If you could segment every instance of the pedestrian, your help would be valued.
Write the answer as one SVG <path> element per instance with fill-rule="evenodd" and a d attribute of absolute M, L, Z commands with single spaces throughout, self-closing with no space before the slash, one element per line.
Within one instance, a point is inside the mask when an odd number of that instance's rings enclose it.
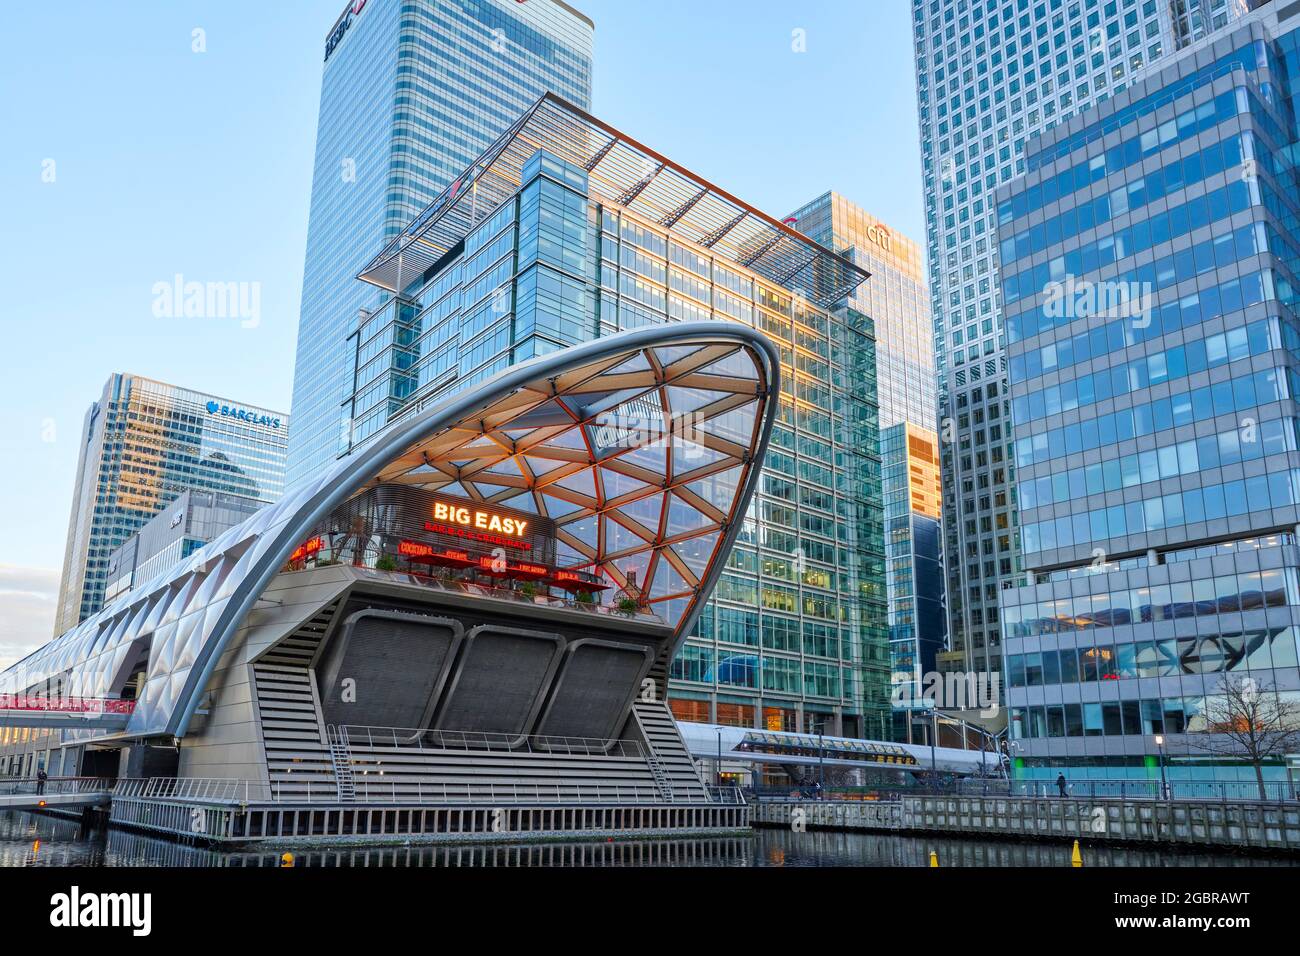
<path fill-rule="evenodd" d="M 1059 795 L 1063 798 L 1067 796 L 1067 782 L 1062 771 L 1058 776 L 1056 783 L 1059 791 Z"/>
<path fill-rule="evenodd" d="M 46 772 L 43 768 L 38 770 L 37 775 L 37 794 L 43 794 L 48 777 Z"/>

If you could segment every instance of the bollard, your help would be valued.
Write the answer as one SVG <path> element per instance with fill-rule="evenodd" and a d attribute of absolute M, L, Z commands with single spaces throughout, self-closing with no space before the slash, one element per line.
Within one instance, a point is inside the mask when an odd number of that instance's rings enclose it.
<path fill-rule="evenodd" d="M 933 868 L 939 867 L 938 857 L 936 852 L 932 850 L 929 855 L 929 866 Z"/>
<path fill-rule="evenodd" d="M 1071 858 L 1071 866 L 1075 868 L 1081 868 L 1083 865 L 1080 849 L 1079 842 L 1077 839 L 1074 841 Z"/>
<path fill-rule="evenodd" d="M 281 855 L 280 862 L 281 868 L 292 868 L 295 864 L 295 859 L 293 854 L 289 852 L 286 852 Z"/>

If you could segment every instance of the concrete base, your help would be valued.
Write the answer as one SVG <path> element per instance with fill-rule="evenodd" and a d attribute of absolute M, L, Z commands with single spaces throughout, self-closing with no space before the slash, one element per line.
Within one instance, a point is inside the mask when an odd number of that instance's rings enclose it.
<path fill-rule="evenodd" d="M 233 847 L 255 844 L 332 845 L 421 842 L 534 842 L 541 839 L 588 839 L 637 836 L 716 836 L 749 831 L 749 808 L 746 804 L 530 805 L 486 806 L 437 806 L 414 804 L 321 803 L 317 804 L 217 804 L 157 798 L 121 797 L 113 799 L 110 821 L 113 825 L 182 841 Z"/>
<path fill-rule="evenodd" d="M 1300 852 L 1300 803 L 1276 804 L 1201 801 L 1107 800 L 1085 800 L 1070 798 L 942 797 L 903 797 L 901 827 L 912 830 L 1016 836 L 1037 839 L 1075 839 L 1196 845 Z"/>

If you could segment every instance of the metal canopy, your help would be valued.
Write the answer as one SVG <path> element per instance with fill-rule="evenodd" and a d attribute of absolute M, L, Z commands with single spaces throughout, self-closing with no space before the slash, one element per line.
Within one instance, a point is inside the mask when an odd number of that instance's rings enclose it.
<path fill-rule="evenodd" d="M 523 165 L 540 148 L 589 171 L 589 195 L 606 204 L 625 207 L 688 241 L 706 246 L 719 256 L 743 266 L 778 285 L 799 292 L 816 305 L 828 309 L 868 278 L 869 273 L 795 230 L 729 194 L 550 92 L 531 106 L 471 167 L 452 183 L 364 268 L 358 278 L 397 293 L 460 243 L 473 228 L 520 188 Z"/>
<path fill-rule="evenodd" d="M 380 484 L 399 483 L 545 515 L 556 523 L 558 568 L 595 574 L 617 587 L 636 590 L 652 612 L 673 629 L 675 645 L 684 641 L 739 535 L 776 416 L 780 355 L 763 333 L 738 323 L 718 321 L 656 325 L 603 337 L 510 367 L 473 389 L 458 392 L 389 426 L 356 452 L 294 486 L 281 498 L 0 674 L 0 692 L 21 693 L 34 684 L 56 678 L 82 694 L 107 697 L 119 692 L 138 662 L 145 661 L 145 681 L 125 729 L 128 736 L 184 736 L 217 663 L 265 589 L 319 524 L 341 504 Z"/>

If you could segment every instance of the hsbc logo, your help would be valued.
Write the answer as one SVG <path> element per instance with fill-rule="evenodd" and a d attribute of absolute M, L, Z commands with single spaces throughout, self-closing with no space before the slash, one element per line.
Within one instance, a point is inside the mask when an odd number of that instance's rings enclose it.
<path fill-rule="evenodd" d="M 353 0 L 345 10 L 327 37 L 324 58 L 327 61 L 350 27 L 353 17 L 360 14 L 366 5 L 367 0 Z"/>

